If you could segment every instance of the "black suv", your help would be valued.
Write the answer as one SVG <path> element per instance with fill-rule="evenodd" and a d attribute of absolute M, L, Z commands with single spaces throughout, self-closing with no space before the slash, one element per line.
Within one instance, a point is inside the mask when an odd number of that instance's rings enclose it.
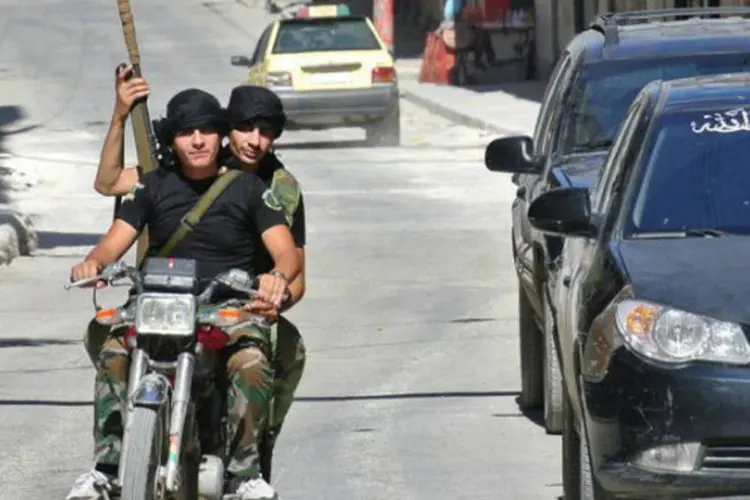
<path fill-rule="evenodd" d="M 528 205 L 541 194 L 555 187 L 588 187 L 599 173 L 605 156 L 633 99 L 644 86 L 652 81 L 750 71 L 750 21 L 739 16 L 750 14 L 750 7 L 655 10 L 609 13 L 598 16 L 589 29 L 577 34 L 562 53 L 550 78 L 538 116 L 533 139 L 523 136 L 497 139 L 488 145 L 485 158 L 487 168 L 493 171 L 513 173 L 513 182 L 519 187 L 512 208 L 512 240 L 514 261 L 519 279 L 519 329 L 521 352 L 522 406 L 528 410 L 544 406 L 546 428 L 549 433 L 560 433 L 562 423 L 562 386 L 555 329 L 547 284 L 554 276 L 562 245 L 562 237 L 541 234 L 530 226 L 527 216 Z M 515 154 L 531 159 L 520 163 Z"/>

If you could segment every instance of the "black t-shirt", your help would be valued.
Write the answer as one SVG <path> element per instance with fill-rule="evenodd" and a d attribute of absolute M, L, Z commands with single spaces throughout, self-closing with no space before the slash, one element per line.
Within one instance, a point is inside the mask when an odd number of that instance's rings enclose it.
<path fill-rule="evenodd" d="M 306 243 L 305 213 L 303 196 L 300 189 L 298 204 L 291 217 L 291 226 L 290 230 L 297 248 L 304 248 Z M 270 188 L 275 174 L 277 170 L 285 168 L 279 159 L 274 154 L 269 152 L 262 160 L 255 174 L 260 178 L 267 188 Z M 260 272 L 267 272 L 274 268 L 273 260 L 264 247 L 259 250 L 256 259 L 256 268 Z M 224 163 L 230 168 L 243 169 L 241 162 L 229 154 Z"/>
<path fill-rule="evenodd" d="M 177 258 L 189 258 L 197 260 L 197 271 L 203 285 L 219 273 L 234 268 L 244 269 L 253 275 L 266 271 L 258 268 L 257 259 L 260 252 L 267 253 L 260 235 L 269 228 L 286 223 L 283 212 L 271 208 L 262 200 L 266 186 L 253 173 L 243 173 L 229 185 L 207 210 L 198 224 L 172 251 L 171 256 Z M 133 199 L 123 202 L 116 216 L 139 231 L 147 224 L 149 228 L 149 248 L 146 255 L 155 257 L 177 228 L 182 218 L 190 211 L 216 178 L 197 181 L 188 179 L 179 172 L 159 168 L 144 175 L 141 181 L 143 187 L 137 190 Z"/>

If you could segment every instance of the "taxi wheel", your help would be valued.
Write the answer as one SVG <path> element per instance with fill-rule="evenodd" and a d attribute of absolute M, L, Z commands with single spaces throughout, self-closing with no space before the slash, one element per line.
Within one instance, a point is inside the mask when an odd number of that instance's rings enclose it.
<path fill-rule="evenodd" d="M 372 146 L 391 147 L 396 147 L 400 146 L 401 131 L 400 128 L 400 108 L 397 102 L 385 117 L 380 121 L 370 126 L 366 130 L 366 139 L 368 144 Z"/>

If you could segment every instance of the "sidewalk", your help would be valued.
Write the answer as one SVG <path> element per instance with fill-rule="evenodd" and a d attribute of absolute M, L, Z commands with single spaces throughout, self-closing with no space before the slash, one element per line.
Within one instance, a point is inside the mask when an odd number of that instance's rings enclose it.
<path fill-rule="evenodd" d="M 494 132 L 503 135 L 532 135 L 541 100 L 546 82 L 534 81 L 472 87 L 460 87 L 418 82 L 421 59 L 398 59 L 396 65 L 400 90 L 403 98 L 430 111 L 460 124 Z"/>

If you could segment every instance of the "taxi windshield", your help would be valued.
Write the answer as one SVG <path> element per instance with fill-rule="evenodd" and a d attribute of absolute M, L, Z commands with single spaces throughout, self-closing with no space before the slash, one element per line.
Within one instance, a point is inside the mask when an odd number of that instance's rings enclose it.
<path fill-rule="evenodd" d="M 363 17 L 336 17 L 334 18 L 312 18 L 285 20 L 280 23 L 278 34 L 272 50 L 273 54 L 290 54 L 310 52 L 345 51 L 381 50 L 381 46 Z"/>
<path fill-rule="evenodd" d="M 636 177 L 637 193 L 633 200 L 631 212 L 626 223 L 626 233 L 688 232 L 698 230 L 711 230 L 729 233 L 750 233 L 750 168 L 745 160 L 750 156 L 750 106 L 706 110 L 670 112 L 659 117 L 654 125 L 656 132 L 646 146 L 643 167 Z"/>
<path fill-rule="evenodd" d="M 651 81 L 664 80 L 742 72 L 750 70 L 750 54 L 740 53 L 721 53 L 683 56 L 643 58 L 628 60 L 613 60 L 583 65 L 572 86 L 567 120 L 562 135 L 562 154 L 608 149 L 630 105 L 640 90 Z"/>

